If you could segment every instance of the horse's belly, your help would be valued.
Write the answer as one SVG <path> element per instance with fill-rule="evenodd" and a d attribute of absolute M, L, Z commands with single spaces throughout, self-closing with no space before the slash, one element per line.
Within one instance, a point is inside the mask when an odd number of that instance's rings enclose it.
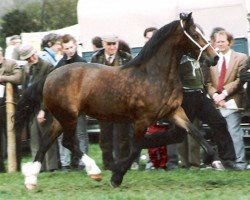
<path fill-rule="evenodd" d="M 102 104 L 100 105 L 96 104 L 86 105 L 84 109 L 83 108 L 84 113 L 99 120 L 118 121 L 122 121 L 126 120 L 130 118 L 129 113 L 130 112 L 126 112 L 124 109 L 117 105 L 111 105 L 107 103 L 108 104 Z"/>

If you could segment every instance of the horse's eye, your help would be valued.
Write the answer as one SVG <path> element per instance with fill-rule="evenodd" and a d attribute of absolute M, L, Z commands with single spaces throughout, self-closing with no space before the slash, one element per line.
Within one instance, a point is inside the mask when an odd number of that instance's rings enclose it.
<path fill-rule="evenodd" d="M 193 35 L 194 40 L 195 39 L 198 39 L 200 37 L 197 35 Z"/>

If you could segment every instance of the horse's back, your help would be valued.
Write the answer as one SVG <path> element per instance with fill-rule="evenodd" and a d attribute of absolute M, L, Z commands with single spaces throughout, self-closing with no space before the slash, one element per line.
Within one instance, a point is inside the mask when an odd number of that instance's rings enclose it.
<path fill-rule="evenodd" d="M 95 112 L 95 108 L 97 109 L 101 94 L 109 84 L 107 83 L 103 84 L 103 79 L 107 80 L 111 79 L 116 76 L 117 69 L 107 66 L 99 64 L 87 63 L 75 63 L 66 65 L 59 68 L 50 73 L 46 80 L 44 87 L 43 93 L 45 106 L 51 111 L 53 112 L 54 109 L 64 109 L 67 107 L 68 110 L 75 112 L 82 110 L 87 114 L 88 110 Z"/>

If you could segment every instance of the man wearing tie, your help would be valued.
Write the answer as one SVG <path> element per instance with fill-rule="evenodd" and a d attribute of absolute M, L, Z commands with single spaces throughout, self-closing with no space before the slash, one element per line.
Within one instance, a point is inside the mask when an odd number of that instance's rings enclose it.
<path fill-rule="evenodd" d="M 220 31 L 215 34 L 215 46 L 219 49 L 220 59 L 217 65 L 210 68 L 211 81 L 208 85 L 208 92 L 211 97 L 216 105 L 221 111 L 227 121 L 228 129 L 232 138 L 234 145 L 236 156 L 235 165 L 234 169 L 242 170 L 246 169 L 245 149 L 244 145 L 243 136 L 243 131 L 240 127 L 241 117 L 239 110 L 235 109 L 231 109 L 225 104 L 230 100 L 234 100 L 238 108 L 242 108 L 243 92 L 243 88 L 239 81 L 239 72 L 243 66 L 247 59 L 247 55 L 233 51 L 231 48 L 233 41 L 233 36 L 229 33 L 225 31 Z M 228 112 L 223 114 L 223 110 L 225 111 L 226 108 Z"/>
<path fill-rule="evenodd" d="M 105 170 L 110 170 L 113 162 L 117 159 L 123 159 L 129 156 L 130 150 L 130 135 L 132 134 L 132 130 L 131 123 L 127 121 L 121 123 L 117 123 L 106 121 L 100 121 L 100 133 L 99 142 L 102 152 L 103 166 Z M 121 66 L 128 62 L 132 59 L 132 56 L 124 51 L 118 50 L 118 44 L 119 37 L 111 35 L 102 37 L 102 42 L 103 48 L 93 54 L 91 61 L 93 63 L 98 63 L 110 66 L 115 67 Z"/>

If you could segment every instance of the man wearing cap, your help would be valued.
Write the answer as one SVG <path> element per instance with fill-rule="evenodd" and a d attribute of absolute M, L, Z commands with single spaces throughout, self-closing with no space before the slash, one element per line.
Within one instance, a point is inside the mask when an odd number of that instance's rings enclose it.
<path fill-rule="evenodd" d="M 17 86 L 22 83 L 22 70 L 14 60 L 10 60 L 3 57 L 3 51 L 1 47 L 0 48 L 0 80 L 1 88 L 4 89 L 4 87 L 7 82 L 12 83 L 14 91 L 14 100 L 17 101 L 19 95 L 18 94 L 18 90 Z M 4 134 L 6 137 L 6 116 L 5 97 L 4 92 L 3 90 L 3 94 L 0 95 L 0 172 L 4 172 L 5 171 L 4 166 L 4 155 L 3 144 L 3 140 Z M 18 170 L 20 170 L 20 158 L 18 153 L 19 151 L 19 146 L 17 146 L 17 153 L 18 157 L 17 158 Z M 17 145 L 20 140 L 19 138 L 16 138 L 17 142 Z"/>
<path fill-rule="evenodd" d="M 9 43 L 9 44 L 5 50 L 5 58 L 8 59 L 17 59 L 15 58 L 14 58 L 15 48 L 21 43 L 21 39 L 19 35 L 14 35 L 10 38 Z"/>
<path fill-rule="evenodd" d="M 26 44 L 22 45 L 19 47 L 20 59 L 25 60 L 29 63 L 25 67 L 24 79 L 23 84 L 23 89 L 27 88 L 34 83 L 38 81 L 42 78 L 47 76 L 53 69 L 53 65 L 42 59 L 38 56 L 37 52 L 33 46 Z M 30 131 L 30 144 L 32 157 L 34 158 L 38 150 L 40 145 L 40 141 L 42 137 L 49 129 L 51 125 L 52 120 L 52 116 L 45 112 L 41 104 L 40 110 L 33 119 L 31 119 L 29 127 Z M 50 148 L 46 154 L 44 160 L 42 164 L 42 171 L 53 171 L 58 169 L 57 154 L 57 146 L 55 142 Z"/>
<path fill-rule="evenodd" d="M 130 133 L 132 130 L 130 122 L 118 123 L 100 121 L 102 122 L 99 122 L 101 131 L 99 139 L 100 146 L 102 151 L 102 157 L 103 161 L 104 169 L 110 169 L 110 165 L 114 160 L 113 154 L 113 150 L 115 153 L 115 158 L 121 159 L 125 158 L 129 155 L 130 151 L 130 146 L 129 141 Z M 98 63 L 116 67 L 116 66 L 120 66 L 126 63 L 132 59 L 131 55 L 127 53 L 122 51 L 118 51 L 118 42 L 119 38 L 116 36 L 103 36 L 102 39 L 103 48 L 95 53 L 92 57 L 91 62 L 94 63 Z M 114 147 L 113 144 L 113 139 L 114 141 Z"/>

